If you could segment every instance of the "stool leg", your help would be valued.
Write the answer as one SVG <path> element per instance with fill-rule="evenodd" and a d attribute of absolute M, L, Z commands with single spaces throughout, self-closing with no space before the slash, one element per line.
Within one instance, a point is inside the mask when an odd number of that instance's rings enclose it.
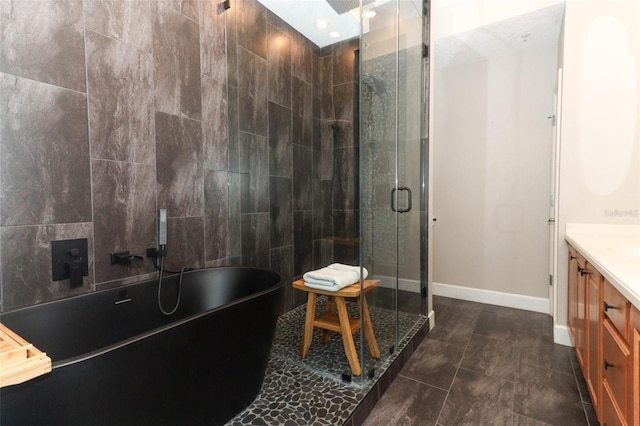
<path fill-rule="evenodd" d="M 364 332 L 365 338 L 368 344 L 371 353 L 374 358 L 379 358 L 380 354 L 379 350 L 373 329 L 366 298 L 363 294 L 362 296 L 358 298 L 358 303 L 362 305 L 363 322 Z"/>
<path fill-rule="evenodd" d="M 332 296 L 327 296 L 326 314 L 327 313 L 333 313 L 334 309 L 334 297 Z M 321 343 L 327 343 L 329 340 L 329 335 L 330 331 L 325 329 L 323 329 L 321 337 Z"/>
<path fill-rule="evenodd" d="M 312 340 L 313 334 L 313 325 L 315 317 L 315 310 L 316 306 L 317 294 L 315 293 L 309 292 L 306 310 L 306 316 L 303 333 L 302 340 L 301 350 L 300 355 L 302 359 L 306 357 Z"/>
<path fill-rule="evenodd" d="M 349 320 L 348 313 L 346 308 L 345 299 L 342 297 L 336 297 L 336 302 L 340 325 L 344 348 L 348 360 L 353 374 L 356 375 L 361 375 L 361 369 L 354 343 Z"/>

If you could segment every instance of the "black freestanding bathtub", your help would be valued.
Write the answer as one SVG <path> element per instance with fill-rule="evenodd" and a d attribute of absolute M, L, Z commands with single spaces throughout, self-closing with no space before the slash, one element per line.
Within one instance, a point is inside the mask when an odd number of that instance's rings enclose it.
<path fill-rule="evenodd" d="M 4 324 L 51 357 L 53 364 L 53 372 L 21 384 L 0 389 L 0 422 L 1 426 L 26 425 L 212 425 L 223 424 L 250 404 L 259 392 L 264 377 L 277 319 L 282 306 L 284 282 L 277 273 L 257 268 L 216 268 L 186 272 L 183 278 L 180 307 L 172 316 L 163 316 L 157 305 L 157 279 L 47 303 L 3 314 L 0 319 Z M 174 306 L 177 292 L 177 275 L 162 279 L 163 308 L 168 311 Z"/>

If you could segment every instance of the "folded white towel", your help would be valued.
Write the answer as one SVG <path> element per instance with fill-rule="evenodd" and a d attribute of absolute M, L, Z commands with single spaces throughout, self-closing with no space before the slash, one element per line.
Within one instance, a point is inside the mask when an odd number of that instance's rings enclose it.
<path fill-rule="evenodd" d="M 318 289 L 330 291 L 336 291 L 360 281 L 360 267 L 347 265 L 338 263 L 334 263 L 326 267 L 316 270 L 307 272 L 303 276 L 305 286 Z M 362 268 L 362 279 L 365 279 L 368 275 L 366 268 Z"/>

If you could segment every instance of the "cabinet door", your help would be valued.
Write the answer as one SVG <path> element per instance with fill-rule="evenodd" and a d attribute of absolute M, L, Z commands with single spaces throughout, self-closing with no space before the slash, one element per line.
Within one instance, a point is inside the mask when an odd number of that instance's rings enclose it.
<path fill-rule="evenodd" d="M 585 269 L 582 274 L 586 279 L 587 302 L 586 313 L 587 326 L 585 331 L 586 335 L 586 362 L 585 377 L 596 413 L 600 413 L 600 398 L 602 386 L 601 345 L 601 299 L 602 277 L 594 268 L 587 264 Z"/>
<path fill-rule="evenodd" d="M 574 345 L 577 345 L 576 325 L 578 305 L 578 295 L 577 290 L 578 270 L 577 253 L 570 245 L 569 249 L 568 268 L 568 316 L 567 320 L 568 326 Z"/>
<path fill-rule="evenodd" d="M 628 418 L 628 399 L 629 395 L 628 382 L 628 365 L 630 357 L 630 352 L 627 344 L 616 330 L 614 325 L 608 318 L 603 321 L 603 332 L 602 336 L 603 352 L 603 382 L 610 391 L 610 398 L 614 404 L 621 418 L 625 420 Z"/>
<path fill-rule="evenodd" d="M 578 254 L 576 274 L 577 298 L 577 307 L 575 327 L 576 333 L 575 345 L 577 357 L 584 374 L 586 375 L 586 364 L 585 341 L 586 307 L 586 275 L 580 272 L 586 268 L 586 260 L 579 254 Z"/>

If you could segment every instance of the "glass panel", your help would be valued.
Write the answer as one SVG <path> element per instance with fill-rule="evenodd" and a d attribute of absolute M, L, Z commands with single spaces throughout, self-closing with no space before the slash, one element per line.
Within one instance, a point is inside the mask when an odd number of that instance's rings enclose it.
<path fill-rule="evenodd" d="M 368 19 L 363 17 L 363 32 L 360 45 L 360 108 L 361 254 L 362 263 L 368 270 L 371 279 L 379 280 L 378 285 L 366 294 L 375 335 L 381 355 L 379 359 L 372 357 L 364 340 L 360 345 L 365 348 L 360 355 L 364 373 L 363 382 L 373 369 L 380 371 L 383 365 L 397 349 L 403 338 L 413 329 L 420 317 L 422 305 L 420 290 L 421 251 L 420 246 L 421 111 L 422 101 L 422 2 L 414 0 L 394 0 L 375 7 L 376 17 Z"/>

